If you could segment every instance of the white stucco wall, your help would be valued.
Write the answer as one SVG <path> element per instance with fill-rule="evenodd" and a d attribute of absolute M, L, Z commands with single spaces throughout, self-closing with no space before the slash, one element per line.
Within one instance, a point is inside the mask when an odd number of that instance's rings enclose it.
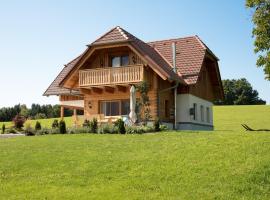
<path fill-rule="evenodd" d="M 206 130 L 210 130 L 213 125 L 213 108 L 212 110 L 213 105 L 212 102 L 205 100 L 190 94 L 181 94 L 177 95 L 177 114 L 176 118 L 180 128 L 178 129 L 191 129 L 200 130 L 198 129 Z M 195 120 L 193 115 L 190 115 L 190 108 L 194 108 L 193 107 L 194 102 L 195 103 L 197 104 L 197 116 Z M 207 120 L 207 108 L 209 108 L 209 123 Z M 201 106 L 203 106 L 203 118 L 202 120 L 201 113 Z"/>

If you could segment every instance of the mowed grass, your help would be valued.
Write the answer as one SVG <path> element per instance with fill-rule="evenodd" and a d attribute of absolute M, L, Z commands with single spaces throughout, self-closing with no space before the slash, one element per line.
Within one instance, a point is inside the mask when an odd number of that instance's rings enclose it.
<path fill-rule="evenodd" d="M 251 127 L 255 129 L 270 129 L 270 107 L 268 104 L 267 106 L 263 105 L 251 105 L 247 106 L 246 105 L 242 106 L 214 106 L 214 122 L 215 130 L 222 130 L 226 131 L 239 130 L 243 130 L 243 128 L 240 124 L 246 124 Z"/>
<path fill-rule="evenodd" d="M 53 135 L 29 137 L 19 137 L 0 140 L 0 199 L 270 199 L 270 133 L 264 132 L 256 132 L 248 133 L 241 130 L 240 124 L 244 122 L 256 128 L 269 128 L 270 112 L 261 112 L 260 118 L 256 111 L 269 110 L 269 106 L 248 107 L 244 109 L 238 107 L 215 107 L 215 119 L 216 131 L 211 132 L 171 131 L 154 134 L 134 135 L 100 135 L 90 134 L 68 135 Z M 255 117 L 248 117 L 247 114 Z"/>

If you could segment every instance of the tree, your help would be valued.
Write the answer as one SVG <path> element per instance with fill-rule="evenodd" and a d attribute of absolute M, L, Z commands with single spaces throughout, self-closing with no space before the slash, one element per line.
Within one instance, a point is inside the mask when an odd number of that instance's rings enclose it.
<path fill-rule="evenodd" d="M 142 82 L 136 86 L 136 90 L 140 93 L 140 97 L 139 101 L 136 102 L 137 105 L 136 105 L 139 109 L 138 113 L 137 111 L 138 117 L 139 119 L 143 121 L 144 125 L 146 125 L 146 124 L 151 118 L 152 117 L 150 113 L 150 102 L 148 94 L 150 87 L 150 85 L 145 81 Z"/>
<path fill-rule="evenodd" d="M 28 118 L 29 114 L 29 110 L 25 104 L 24 104 L 20 106 L 20 115 L 25 116 L 23 117 Z"/>
<path fill-rule="evenodd" d="M 258 92 L 252 88 L 251 84 L 244 78 L 236 80 L 232 79 L 233 80 L 228 79 L 221 81 L 223 82 L 224 94 L 225 97 L 223 101 L 216 102 L 216 104 L 223 105 L 251 105 L 266 104 L 266 102 L 258 97 Z"/>
<path fill-rule="evenodd" d="M 255 41 L 254 43 L 255 47 L 254 50 L 258 55 L 257 63 L 256 63 L 258 67 L 263 67 L 265 75 L 267 80 L 270 80 L 270 0 L 246 0 L 246 7 L 252 9 L 253 15 L 252 20 L 254 24 L 254 27 L 252 33 L 253 37 L 255 37 Z"/>

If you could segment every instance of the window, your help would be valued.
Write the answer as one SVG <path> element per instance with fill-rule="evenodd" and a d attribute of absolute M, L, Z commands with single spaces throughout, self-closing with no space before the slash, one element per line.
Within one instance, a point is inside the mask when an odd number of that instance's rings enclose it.
<path fill-rule="evenodd" d="M 121 58 L 119 57 L 112 57 L 112 67 L 117 67 L 121 66 Z"/>
<path fill-rule="evenodd" d="M 122 56 L 121 59 L 121 66 L 124 66 L 129 65 L 129 56 Z"/>
<path fill-rule="evenodd" d="M 197 120 L 197 104 L 195 102 L 193 105 L 194 112 L 193 119 L 196 120 Z"/>
<path fill-rule="evenodd" d="M 126 56 L 116 56 L 111 58 L 112 67 L 116 67 L 125 66 L 129 64 L 129 56 L 125 55 Z"/>
<path fill-rule="evenodd" d="M 165 117 L 168 118 L 169 116 L 169 101 L 167 100 L 165 100 L 164 105 L 165 113 Z"/>
<path fill-rule="evenodd" d="M 130 111 L 129 100 L 117 100 L 115 101 L 101 101 L 100 104 L 100 113 L 105 115 L 106 116 L 111 116 L 124 115 L 128 115 Z"/>
<path fill-rule="evenodd" d="M 207 120 L 206 118 L 208 124 L 209 122 L 210 124 L 210 110 L 208 106 L 206 109 L 206 116 Z"/>
<path fill-rule="evenodd" d="M 204 122 L 204 106 L 202 104 L 200 107 L 201 119 L 201 121 Z"/>
<path fill-rule="evenodd" d="M 121 104 L 121 114 L 124 115 L 128 115 L 130 112 L 130 100 L 123 100 Z"/>

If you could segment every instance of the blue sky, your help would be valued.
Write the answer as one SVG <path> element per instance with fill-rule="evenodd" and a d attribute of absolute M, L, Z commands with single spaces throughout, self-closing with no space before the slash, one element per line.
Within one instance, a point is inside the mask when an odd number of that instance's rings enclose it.
<path fill-rule="evenodd" d="M 13 105 L 19 103 L 29 104 L 34 103 L 46 104 L 48 103 L 57 104 L 58 97 L 42 97 L 43 93 L 65 64 L 81 53 L 87 47 L 85 46 L 110 29 L 118 25 L 145 41 L 149 41 L 181 37 L 192 35 L 198 35 L 220 59 L 219 63 L 222 79 L 228 79 L 245 77 L 250 81 L 254 88 L 258 90 L 261 97 L 270 103 L 270 82 L 264 79 L 263 70 L 256 67 L 256 56 L 253 52 L 253 39 L 251 35 L 252 28 L 251 17 L 251 12 L 245 9 L 244 0 L 226 0 L 222 1 L 210 0 L 199 1 L 193 0 L 163 1 L 159 0 L 151 1 L 131 1 L 127 0 L 109 1 L 82 1 L 78 0 L 74 1 L 33 1 L 27 0 L 23 1 L 7 0 L 0 3 L 0 87 L 1 94 L 0 99 L 0 107 Z"/>

